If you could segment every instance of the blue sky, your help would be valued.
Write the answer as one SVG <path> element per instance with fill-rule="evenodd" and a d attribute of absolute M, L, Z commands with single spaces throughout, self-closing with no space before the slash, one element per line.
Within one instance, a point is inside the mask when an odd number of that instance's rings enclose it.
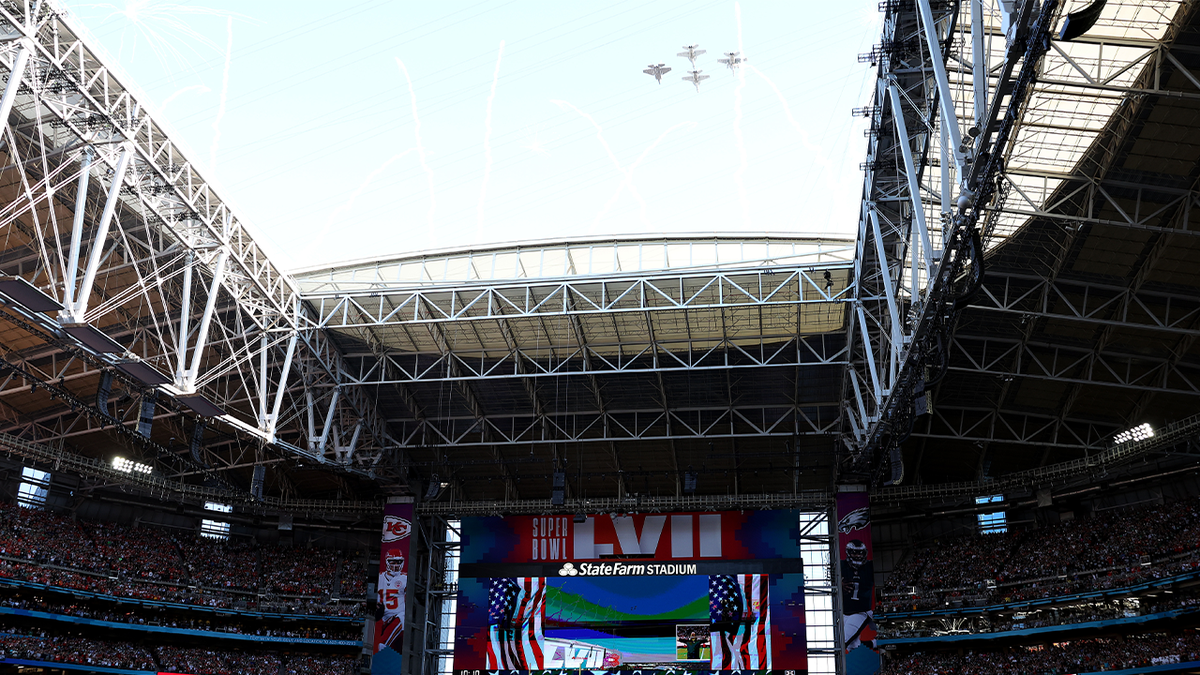
<path fill-rule="evenodd" d="M 523 240 L 654 232 L 854 232 L 860 193 L 865 121 L 850 114 L 852 108 L 869 104 L 874 71 L 855 59 L 878 39 L 878 3 L 752 0 L 571 3 L 513 0 L 446 2 L 351 0 L 341 3 L 264 0 L 246 2 L 122 0 L 109 4 L 67 1 L 67 6 L 157 108 L 198 164 L 282 265 L 293 267 L 403 252 Z M 698 91 L 682 79 L 691 65 L 675 54 L 694 42 L 708 51 L 696 64 L 708 76 Z M 742 51 L 750 66 L 734 74 L 715 61 L 726 51 Z M 672 68 L 660 85 L 641 70 L 660 61 Z"/>

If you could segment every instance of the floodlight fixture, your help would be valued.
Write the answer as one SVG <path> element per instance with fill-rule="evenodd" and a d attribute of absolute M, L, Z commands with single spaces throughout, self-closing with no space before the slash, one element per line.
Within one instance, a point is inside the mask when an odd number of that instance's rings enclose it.
<path fill-rule="evenodd" d="M 1114 443 L 1119 444 L 1130 442 L 1135 442 L 1145 440 L 1156 436 L 1153 429 L 1147 422 L 1119 433 L 1114 437 Z"/>
<path fill-rule="evenodd" d="M 112 463 L 113 468 L 124 473 L 134 473 L 149 474 L 153 471 L 151 466 L 130 460 L 126 458 L 117 456 L 113 458 Z"/>

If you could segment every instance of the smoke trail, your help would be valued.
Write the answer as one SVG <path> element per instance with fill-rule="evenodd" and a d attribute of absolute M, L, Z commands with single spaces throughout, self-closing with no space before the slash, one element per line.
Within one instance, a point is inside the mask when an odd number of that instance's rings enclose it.
<path fill-rule="evenodd" d="M 198 90 L 202 93 L 207 93 L 212 92 L 210 88 L 202 84 L 198 84 L 185 87 L 173 93 L 159 105 L 159 113 L 163 112 L 169 104 L 179 96 L 191 90 Z"/>
<path fill-rule="evenodd" d="M 209 169 L 215 172 L 217 154 L 220 137 L 220 123 L 225 113 L 227 100 L 230 66 L 232 55 L 233 19 L 231 15 L 227 20 L 227 43 L 220 95 L 217 114 L 212 124 L 214 134 L 210 150 Z"/>
<path fill-rule="evenodd" d="M 487 100 L 484 143 L 485 157 L 485 166 L 477 212 L 477 224 L 476 239 L 482 234 L 484 219 L 484 208 L 492 164 L 492 154 L 490 140 L 492 129 L 491 125 L 493 105 L 499 73 L 505 45 L 505 41 L 501 39 L 489 96 Z"/>
<path fill-rule="evenodd" d="M 334 225 L 339 215 L 351 209 L 359 196 L 369 187 L 371 183 L 393 163 L 414 151 L 417 148 L 410 148 L 404 152 L 394 155 L 369 174 L 359 186 L 352 192 L 347 201 L 333 211 L 320 231 L 313 237 L 309 246 L 305 248 L 301 256 L 306 259 L 320 243 Z"/>
<path fill-rule="evenodd" d="M 633 187 L 632 181 L 634 172 L 651 151 L 665 139 L 667 135 L 676 130 L 685 127 L 691 128 L 696 126 L 696 122 L 687 121 L 674 125 L 666 130 L 651 144 L 647 146 L 634 162 L 624 171 L 624 178 L 602 210 L 595 218 L 594 224 L 598 223 L 603 216 L 607 213 L 616 201 L 624 187 L 628 187 L 631 193 L 640 205 L 640 213 L 643 224 L 649 226 L 645 202 Z"/>
<path fill-rule="evenodd" d="M 740 165 L 734 176 L 743 215 L 743 227 L 749 227 L 749 206 L 744 181 L 744 175 L 747 168 L 748 162 L 743 133 L 741 128 L 743 91 L 745 84 L 745 68 L 738 68 L 738 74 L 739 82 L 736 89 L 734 132 L 740 156 Z M 742 59 L 746 60 L 742 37 L 742 25 L 740 4 L 735 1 L 735 11 L 737 22 L 738 50 Z"/>
<path fill-rule="evenodd" d="M 436 233 L 433 228 L 436 209 L 436 197 L 433 172 L 426 160 L 426 152 L 424 148 L 420 132 L 421 126 L 418 114 L 415 93 L 412 82 L 406 67 L 400 59 L 396 56 L 396 62 L 406 81 L 410 94 L 411 110 L 414 122 L 414 132 L 416 147 L 422 168 L 426 174 L 428 186 L 430 193 L 430 205 L 428 213 L 428 219 L 429 235 L 432 239 L 436 239 Z"/>
<path fill-rule="evenodd" d="M 110 10 L 101 21 L 106 22 L 117 16 L 123 17 L 134 30 L 120 29 L 120 56 L 123 52 L 127 36 L 131 43 L 131 58 L 135 57 L 139 39 L 143 37 L 172 82 L 175 78 L 173 63 L 180 68 L 194 72 L 195 59 L 186 58 L 180 48 L 189 49 L 196 55 L 201 55 L 196 45 L 221 53 L 222 49 L 194 27 L 196 22 L 182 15 L 188 14 L 209 16 L 249 18 L 242 14 L 186 4 L 180 4 L 155 0 L 127 0 L 122 8 L 110 3 L 80 4 L 75 7 Z"/>
<path fill-rule="evenodd" d="M 812 143 L 807 132 L 794 117 L 791 108 L 780 89 L 766 74 L 754 66 L 746 65 L 750 69 L 772 88 L 783 108 L 788 121 L 798 134 L 804 147 L 812 153 L 812 157 L 825 168 L 832 171 L 832 166 L 821 149 Z"/>
<path fill-rule="evenodd" d="M 625 180 L 626 169 L 622 166 L 604 137 L 602 128 L 591 115 L 584 112 L 569 102 L 561 100 L 551 100 L 561 108 L 570 108 L 583 117 L 595 128 L 597 138 L 605 150 L 612 164 L 623 177 L 621 185 L 626 185 L 632 196 L 641 204 L 644 211 L 644 201 L 639 193 L 633 185 Z M 612 199 L 610 204 L 606 205 L 601 215 L 610 207 Z M 618 186 L 618 193 L 621 188 Z"/>
<path fill-rule="evenodd" d="M 569 102 L 561 100 L 552 100 L 551 102 L 556 104 L 561 108 L 570 108 L 583 117 L 595 128 L 598 141 L 599 141 L 605 150 L 609 158 L 618 171 L 624 172 L 622 167 L 603 135 L 603 129 L 595 120 L 592 116 L 584 112 Z"/>

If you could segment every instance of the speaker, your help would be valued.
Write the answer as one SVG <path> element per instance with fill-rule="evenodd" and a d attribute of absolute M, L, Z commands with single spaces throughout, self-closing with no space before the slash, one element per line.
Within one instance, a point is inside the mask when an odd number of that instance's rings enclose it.
<path fill-rule="evenodd" d="M 551 498 L 551 504 L 557 506 L 563 505 L 565 500 L 565 472 L 556 471 L 553 475 Z"/>
<path fill-rule="evenodd" d="M 156 404 L 157 390 L 149 390 L 143 395 L 140 407 L 140 411 L 137 430 L 138 434 L 146 438 L 150 438 L 152 429 Z"/>

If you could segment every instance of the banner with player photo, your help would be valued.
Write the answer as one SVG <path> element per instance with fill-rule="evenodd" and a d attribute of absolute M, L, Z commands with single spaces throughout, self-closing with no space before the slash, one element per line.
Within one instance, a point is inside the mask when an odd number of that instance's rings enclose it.
<path fill-rule="evenodd" d="M 803 577 L 797 511 L 741 511 L 731 512 L 565 516 L 463 517 L 454 669 L 459 675 L 485 670 L 517 671 L 640 670 L 644 673 L 735 671 L 747 672 L 788 671 L 801 675 L 807 670 Z"/>
<path fill-rule="evenodd" d="M 847 675 L 872 675 L 880 670 L 881 662 L 875 642 L 877 631 L 873 620 L 874 592 L 873 553 L 870 522 L 869 494 L 865 490 L 854 492 L 838 492 L 836 505 L 838 522 L 837 528 L 841 590 L 841 610 Z"/>
<path fill-rule="evenodd" d="M 413 530 L 413 505 L 409 503 L 387 504 L 384 508 L 384 520 L 382 530 L 378 582 L 376 587 L 377 601 L 372 666 L 372 675 L 398 675 L 402 674 L 403 637 L 408 601 L 408 582 L 410 543 Z"/>

